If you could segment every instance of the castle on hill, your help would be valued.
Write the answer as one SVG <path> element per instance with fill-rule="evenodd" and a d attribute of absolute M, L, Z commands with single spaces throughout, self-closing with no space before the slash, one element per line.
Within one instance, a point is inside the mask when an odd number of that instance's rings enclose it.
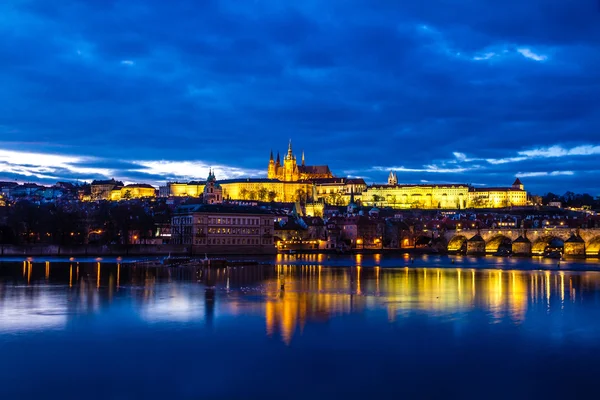
<path fill-rule="evenodd" d="M 316 179 L 326 179 L 334 177 L 327 165 L 307 166 L 305 163 L 305 159 L 304 152 L 302 152 L 301 161 L 300 165 L 297 164 L 296 158 L 293 153 L 291 140 L 290 140 L 287 153 L 285 156 L 282 165 L 279 152 L 278 153 L 275 161 L 271 150 L 267 174 L 267 179 L 274 179 L 285 182 L 306 181 L 310 181 Z"/>

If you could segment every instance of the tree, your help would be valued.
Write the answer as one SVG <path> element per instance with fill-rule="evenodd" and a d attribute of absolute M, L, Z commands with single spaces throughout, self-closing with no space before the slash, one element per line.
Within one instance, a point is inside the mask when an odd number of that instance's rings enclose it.
<path fill-rule="evenodd" d="M 269 191 L 267 194 L 268 199 L 270 202 L 274 202 L 277 196 L 277 193 L 274 191 Z"/>
<path fill-rule="evenodd" d="M 396 195 L 390 195 L 389 199 L 389 203 L 391 204 L 394 209 L 397 202 L 397 198 Z"/>
<path fill-rule="evenodd" d="M 132 198 L 132 194 L 130 190 L 128 189 L 124 192 L 123 197 L 123 199 L 128 200 Z"/>
<path fill-rule="evenodd" d="M 246 188 L 242 188 L 239 193 L 241 198 L 241 199 L 246 200 L 248 197 L 249 192 Z"/>
<path fill-rule="evenodd" d="M 264 201 L 268 194 L 268 190 L 264 187 L 261 187 L 258 191 L 258 198 L 260 201 Z"/>
<path fill-rule="evenodd" d="M 305 202 L 306 200 L 306 193 L 304 189 L 297 189 L 295 195 L 295 200 L 301 202 Z"/>
<path fill-rule="evenodd" d="M 376 203 L 381 201 L 382 199 L 383 201 L 383 196 L 381 196 L 377 194 L 373 194 L 372 197 L 374 205 L 376 205 Z"/>
<path fill-rule="evenodd" d="M 342 194 L 338 192 L 334 192 L 329 195 L 330 204 L 338 206 L 343 205 L 343 198 Z"/>
<path fill-rule="evenodd" d="M 249 192 L 248 197 L 251 200 L 256 200 L 257 198 L 257 192 L 253 190 Z"/>

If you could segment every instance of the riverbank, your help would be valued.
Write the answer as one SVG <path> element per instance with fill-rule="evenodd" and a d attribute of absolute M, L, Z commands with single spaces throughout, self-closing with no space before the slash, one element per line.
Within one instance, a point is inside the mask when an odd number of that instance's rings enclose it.
<path fill-rule="evenodd" d="M 0 257 L 35 257 L 39 256 L 58 257 L 155 257 L 172 255 L 173 256 L 188 256 L 192 257 L 208 255 L 273 255 L 277 253 L 274 247 L 248 246 L 233 247 L 229 246 L 202 246 L 168 245 L 106 245 L 102 246 L 96 245 L 69 246 L 47 245 L 0 245 Z"/>

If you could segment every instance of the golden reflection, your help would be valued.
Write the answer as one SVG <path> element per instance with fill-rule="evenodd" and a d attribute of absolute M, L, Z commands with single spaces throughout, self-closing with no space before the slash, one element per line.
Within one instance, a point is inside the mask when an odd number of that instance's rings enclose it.
<path fill-rule="evenodd" d="M 30 261 L 28 261 L 28 266 L 27 279 L 27 283 L 30 284 L 32 272 L 32 262 Z"/>
<path fill-rule="evenodd" d="M 462 295 L 461 276 L 461 271 L 459 268 L 457 271 L 457 284 L 458 298 L 459 302 L 460 302 Z"/>
<path fill-rule="evenodd" d="M 23 261 L 23 277 L 25 277 L 26 273 L 26 261 Z"/>
<path fill-rule="evenodd" d="M 550 271 L 546 271 L 545 276 L 545 284 L 546 302 L 549 308 L 550 305 L 550 290 L 551 292 L 550 283 Z"/>
<path fill-rule="evenodd" d="M 560 293 L 561 303 L 561 307 L 564 308 L 565 292 L 564 273 L 565 272 L 561 272 L 559 273 L 560 279 Z"/>
<path fill-rule="evenodd" d="M 50 265 L 49 261 L 46 261 L 45 264 L 45 279 L 48 280 L 50 275 Z"/>
<path fill-rule="evenodd" d="M 116 285 L 117 289 L 119 288 L 120 284 L 120 269 L 121 265 L 119 262 L 117 265 L 117 270 Z"/>
<path fill-rule="evenodd" d="M 72 287 L 73 268 L 72 264 L 70 264 L 69 277 L 69 287 Z"/>
<path fill-rule="evenodd" d="M 100 262 L 98 262 L 97 265 L 97 288 L 101 287 L 100 286 L 101 267 L 101 266 Z"/>
<path fill-rule="evenodd" d="M 394 269 L 358 267 L 343 269 L 318 268 L 318 274 L 305 273 L 301 267 L 279 266 L 275 270 L 280 273 L 268 285 L 268 299 L 265 308 L 266 331 L 269 336 L 279 335 L 285 343 L 290 343 L 294 335 L 299 333 L 308 320 L 326 320 L 343 314 L 361 312 L 366 308 L 382 307 L 387 310 L 388 320 L 395 321 L 397 316 L 420 311 L 436 315 L 453 315 L 458 312 L 467 312 L 476 308 L 482 308 L 488 312 L 493 323 L 507 318 L 515 324 L 525 320 L 528 304 L 544 297 L 546 285 L 539 286 L 541 296 L 530 296 L 530 277 L 542 275 L 538 272 L 490 270 L 478 271 L 473 269 L 467 277 L 462 269 L 436 269 L 431 280 L 431 269 Z M 286 292 L 279 292 L 278 280 L 286 277 Z M 356 291 L 348 290 L 351 284 L 356 280 Z"/>

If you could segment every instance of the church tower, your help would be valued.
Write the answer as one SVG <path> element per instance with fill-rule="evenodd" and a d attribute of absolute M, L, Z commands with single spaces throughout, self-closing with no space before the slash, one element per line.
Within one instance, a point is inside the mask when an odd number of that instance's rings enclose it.
<path fill-rule="evenodd" d="M 203 193 L 202 200 L 204 204 L 219 204 L 223 202 L 222 190 L 221 186 L 216 182 L 216 178 L 211 168 L 209 171 L 209 175 L 206 182 Z"/>
<path fill-rule="evenodd" d="M 296 181 L 299 179 L 299 175 L 298 168 L 295 156 L 293 154 L 292 148 L 292 144 L 291 139 L 288 146 L 288 151 L 284 159 L 283 172 L 283 181 Z"/>
<path fill-rule="evenodd" d="M 397 185 L 398 181 L 397 180 L 397 176 L 395 172 L 394 171 L 390 171 L 390 173 L 388 177 L 388 185 Z"/>
<path fill-rule="evenodd" d="M 277 174 L 275 162 L 273 156 L 273 151 L 271 150 L 270 154 L 270 158 L 268 167 L 268 171 L 267 178 L 270 179 L 275 179 L 277 178 Z"/>

